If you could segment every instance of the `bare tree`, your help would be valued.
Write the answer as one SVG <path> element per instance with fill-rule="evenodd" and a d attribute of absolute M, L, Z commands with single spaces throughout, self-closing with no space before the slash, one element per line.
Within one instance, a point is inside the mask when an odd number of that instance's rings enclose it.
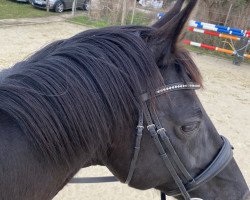
<path fill-rule="evenodd" d="M 127 0 L 123 0 L 122 9 L 121 26 L 122 25 L 126 24 L 125 23 L 125 21 L 127 13 Z"/>
<path fill-rule="evenodd" d="M 76 8 L 77 0 L 74 0 L 72 3 L 72 14 L 74 17 L 76 10 Z"/>
<path fill-rule="evenodd" d="M 132 12 L 131 22 L 129 23 L 133 24 L 135 13 L 136 6 L 137 0 L 134 0 L 134 2 Z"/>

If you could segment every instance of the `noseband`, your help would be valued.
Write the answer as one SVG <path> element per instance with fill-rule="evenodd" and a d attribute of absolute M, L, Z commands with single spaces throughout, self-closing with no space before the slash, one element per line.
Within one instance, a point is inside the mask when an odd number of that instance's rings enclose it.
<path fill-rule="evenodd" d="M 164 127 L 162 127 L 155 110 L 147 105 L 146 101 L 150 99 L 150 95 L 146 93 L 141 96 L 143 102 L 142 109 L 139 114 L 139 120 L 137 128 L 134 151 L 133 157 L 131 162 L 129 172 L 125 183 L 129 184 L 133 176 L 138 158 L 143 131 L 144 127 L 143 121 L 145 118 L 147 125 L 147 129 L 156 146 L 158 150 L 159 154 L 168 170 L 173 178 L 178 188 L 168 192 L 165 194 L 172 196 L 182 195 L 185 200 L 199 200 L 199 198 L 191 198 L 189 192 L 196 189 L 213 178 L 227 166 L 233 157 L 232 148 L 229 142 L 225 137 L 221 136 L 223 143 L 223 145 L 217 155 L 208 167 L 201 173 L 198 176 L 194 177 L 191 176 L 178 156 L 168 136 L 167 132 Z M 200 85 L 192 83 L 182 84 L 176 84 L 168 85 L 158 89 L 155 93 L 155 96 L 158 96 L 168 92 L 172 92 L 178 90 L 192 90 L 199 89 Z M 186 180 L 182 180 L 177 172 L 177 171 L 181 173 Z M 164 151 L 166 147 L 167 151 Z M 179 168 L 173 167 L 175 166 Z"/>

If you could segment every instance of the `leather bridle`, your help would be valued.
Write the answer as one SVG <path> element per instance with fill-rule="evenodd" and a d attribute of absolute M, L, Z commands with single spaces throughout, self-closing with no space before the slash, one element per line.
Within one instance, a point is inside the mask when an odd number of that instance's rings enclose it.
<path fill-rule="evenodd" d="M 218 154 L 205 170 L 196 177 L 191 176 L 178 156 L 169 138 L 166 130 L 161 124 L 158 118 L 156 111 L 151 106 L 149 107 L 146 102 L 150 99 L 150 95 L 146 93 L 141 96 L 142 100 L 142 109 L 139 114 L 139 119 L 135 141 L 134 153 L 130 166 L 127 178 L 125 183 L 129 184 L 132 179 L 135 170 L 138 157 L 140 151 L 141 141 L 143 135 L 144 123 L 145 118 L 147 125 L 147 129 L 156 146 L 158 150 L 159 154 L 168 170 L 173 178 L 178 188 L 168 192 L 165 194 L 172 196 L 182 195 L 185 200 L 195 200 L 200 198 L 191 198 L 189 192 L 199 187 L 213 178 L 227 166 L 233 157 L 232 148 L 229 142 L 225 137 L 221 136 L 223 144 Z M 168 92 L 172 92 L 178 90 L 194 90 L 200 88 L 200 85 L 193 83 L 176 83 L 178 84 L 167 85 L 161 88 L 156 91 L 154 96 L 158 96 L 164 94 Z M 182 180 L 177 172 L 177 171 L 181 173 L 186 180 Z M 174 166 L 178 166 L 177 170 Z"/>
<path fill-rule="evenodd" d="M 223 144 L 220 150 L 212 162 L 208 166 L 204 171 L 195 177 L 191 176 L 178 156 L 169 138 L 166 130 L 161 124 L 159 120 L 156 112 L 153 107 L 148 108 L 147 101 L 151 98 L 149 93 L 144 93 L 146 94 L 141 95 L 142 103 L 142 109 L 139 113 L 139 120 L 135 140 L 135 144 L 134 151 L 126 181 L 125 183 L 129 184 L 133 177 L 135 170 L 140 150 L 142 135 L 143 137 L 144 121 L 144 117 L 147 124 L 147 128 L 149 133 L 155 144 L 158 150 L 159 154 L 168 170 L 173 178 L 177 187 L 176 189 L 166 192 L 167 195 L 172 196 L 177 196 L 182 195 L 185 200 L 202 200 L 199 198 L 191 198 L 189 192 L 198 188 L 203 184 L 210 180 L 218 174 L 228 165 L 231 160 L 233 156 L 232 147 L 229 142 L 225 137 L 221 136 Z M 192 90 L 199 89 L 200 85 L 193 83 L 175 83 L 177 84 L 166 85 L 160 88 L 155 92 L 154 96 L 156 97 L 160 95 L 178 90 Z M 111 177 L 99 177 L 77 178 L 73 178 L 69 183 L 86 183 L 109 182 L 113 182 L 118 180 L 113 176 Z M 165 193 L 161 192 L 161 199 L 164 200 L 166 199 Z M 186 180 L 182 180 L 177 172 L 177 171 L 181 173 Z M 178 166 L 177 170 L 174 166 Z"/>

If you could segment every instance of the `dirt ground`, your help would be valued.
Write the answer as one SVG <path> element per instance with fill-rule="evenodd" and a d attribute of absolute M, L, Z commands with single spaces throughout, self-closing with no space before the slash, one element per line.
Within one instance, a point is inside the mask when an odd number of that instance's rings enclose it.
<path fill-rule="evenodd" d="M 198 93 L 205 108 L 220 133 L 228 137 L 235 148 L 234 155 L 244 175 L 249 186 L 250 186 L 250 123 L 250 64 L 242 64 L 241 67 L 232 65 L 231 61 L 227 61 L 213 57 L 192 54 L 203 75 L 205 88 Z M 0 69 L 8 67 L 23 59 L 45 45 L 55 40 L 69 37 L 86 29 L 85 27 L 64 22 L 58 22 L 54 23 L 48 23 L 38 25 L 16 26 L 0 26 Z M 91 199 L 95 200 L 99 199 L 108 200 L 122 199 L 159 200 L 159 192 L 154 190 L 144 191 L 140 191 L 130 188 L 123 184 L 117 183 L 107 183 L 103 184 L 80 184 L 76 185 L 70 184 L 65 187 L 53 200 L 84 200 Z M 103 167 L 90 167 L 79 172 L 78 176 L 101 176 L 110 175 L 109 171 Z"/>

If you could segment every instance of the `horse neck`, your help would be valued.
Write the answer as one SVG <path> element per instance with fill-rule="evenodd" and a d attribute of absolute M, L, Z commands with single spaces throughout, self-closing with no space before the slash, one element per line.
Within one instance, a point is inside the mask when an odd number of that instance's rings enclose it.
<path fill-rule="evenodd" d="M 41 155 L 36 152 L 33 147 L 27 139 L 27 138 L 23 133 L 16 121 L 8 115 L 0 111 L 0 167 L 1 165 L 0 174 L 1 181 L 0 194 L 0 199 L 24 200 L 48 200 L 53 198 L 81 167 L 80 164 L 74 163 L 71 168 L 62 165 L 60 166 L 49 165 Z"/>

